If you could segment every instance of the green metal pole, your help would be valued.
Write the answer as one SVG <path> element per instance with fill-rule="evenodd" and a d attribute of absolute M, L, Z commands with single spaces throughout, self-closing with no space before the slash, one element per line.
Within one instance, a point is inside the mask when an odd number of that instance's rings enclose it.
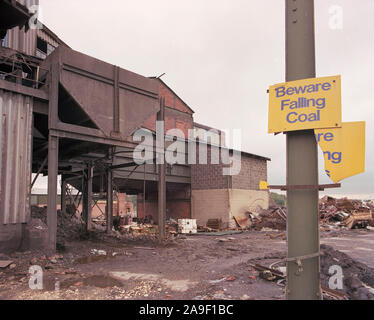
<path fill-rule="evenodd" d="M 321 299 L 320 279 L 319 236 L 318 190 L 287 190 L 287 199 L 288 214 L 287 221 L 287 243 L 288 249 L 287 258 L 287 279 L 286 298 L 290 300 L 316 300 Z M 315 77 L 315 48 L 314 25 L 314 0 L 286 0 L 286 81 L 296 80 Z M 318 166 L 317 145 L 313 130 L 287 132 L 287 185 L 318 185 Z"/>

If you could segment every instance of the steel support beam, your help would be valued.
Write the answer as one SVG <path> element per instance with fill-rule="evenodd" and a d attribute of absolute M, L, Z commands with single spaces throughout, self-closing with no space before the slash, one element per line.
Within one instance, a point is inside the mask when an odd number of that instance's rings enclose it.
<path fill-rule="evenodd" d="M 48 93 L 45 91 L 41 89 L 36 89 L 24 86 L 21 84 L 17 82 L 18 83 L 14 83 L 4 80 L 0 79 L 0 89 L 2 89 L 14 92 L 33 97 L 46 101 L 48 101 Z"/>
<path fill-rule="evenodd" d="M 67 186 L 67 182 L 63 179 L 62 178 L 61 189 L 61 211 L 64 213 L 66 213 L 66 206 Z"/>
<path fill-rule="evenodd" d="M 106 206 L 107 226 L 107 233 L 110 233 L 112 229 L 113 209 L 113 185 L 112 176 L 112 172 L 109 168 L 109 170 L 107 170 L 107 189 L 106 202 L 107 202 Z"/>
<path fill-rule="evenodd" d="M 287 263 L 287 279 L 286 298 L 290 300 L 302 299 L 307 300 L 314 300 L 321 299 L 320 278 L 319 269 L 320 265 L 319 250 L 319 222 L 318 199 L 318 189 L 296 189 L 288 188 L 287 193 L 287 204 L 288 208 L 287 223 L 287 242 L 288 246 Z M 315 50 L 314 27 L 314 0 L 286 0 L 286 81 L 296 80 L 315 77 Z M 287 132 L 287 185 L 293 186 L 298 185 L 318 185 L 318 168 L 317 145 L 313 130 Z"/>
<path fill-rule="evenodd" d="M 159 145 L 157 145 L 158 167 L 159 178 L 158 179 L 158 221 L 159 239 L 162 240 L 165 238 L 165 233 L 166 211 L 166 180 L 165 149 L 165 142 L 164 125 L 162 125 L 162 129 L 157 138 Z M 164 123 L 165 117 L 165 102 L 164 98 L 160 98 L 160 110 L 157 115 L 157 120 Z M 160 131 L 159 129 L 155 131 Z"/>
<path fill-rule="evenodd" d="M 48 236 L 48 245 L 50 250 L 55 251 L 56 249 L 57 222 L 57 196 L 58 162 L 58 138 L 50 135 L 48 145 L 48 195 L 47 214 Z"/>
<path fill-rule="evenodd" d="M 51 66 L 50 72 L 49 95 L 49 109 L 50 111 L 48 119 L 49 136 L 48 139 L 48 195 L 47 214 L 48 236 L 48 246 L 51 251 L 56 251 L 57 222 L 57 190 L 58 168 L 58 158 L 59 138 L 51 134 L 51 130 L 58 116 L 58 106 L 59 84 L 59 64 L 55 64 Z"/>
<path fill-rule="evenodd" d="M 37 179 L 40 174 L 44 169 L 45 165 L 46 165 L 48 160 L 48 155 L 43 161 L 43 162 L 39 168 L 31 184 L 31 189 L 32 189 L 34 185 L 37 180 Z"/>
<path fill-rule="evenodd" d="M 92 193 L 93 173 L 93 168 L 92 164 L 89 164 L 87 170 L 87 206 L 86 204 L 87 211 L 86 230 L 89 231 L 91 230 L 92 209 Z"/>
<path fill-rule="evenodd" d="M 113 102 L 114 100 L 113 115 L 113 122 L 114 120 L 113 127 L 113 131 L 117 134 L 120 130 L 120 113 L 119 94 L 119 76 L 120 68 L 117 66 L 113 66 L 114 70 L 114 95 Z"/>

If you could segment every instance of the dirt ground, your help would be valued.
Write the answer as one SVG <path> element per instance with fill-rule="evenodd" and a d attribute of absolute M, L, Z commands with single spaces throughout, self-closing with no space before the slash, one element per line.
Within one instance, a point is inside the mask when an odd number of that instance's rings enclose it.
<path fill-rule="evenodd" d="M 45 256 L 44 252 L 39 251 L 14 253 L 9 256 L 0 255 L 0 260 L 10 259 L 14 261 L 11 267 L 0 269 L 0 299 L 173 299 L 256 299 L 284 299 L 284 283 L 278 283 L 265 280 L 259 277 L 259 272 L 251 268 L 250 264 L 256 262 L 267 266 L 285 258 L 286 244 L 282 233 L 276 232 L 246 231 L 240 234 L 226 235 L 197 235 L 185 236 L 179 235 L 163 244 L 148 240 L 127 240 L 105 237 L 96 232 L 87 239 L 65 242 L 65 246 L 54 256 Z M 341 263 L 344 270 L 344 291 L 348 293 L 351 299 L 373 299 L 370 286 L 374 287 L 374 256 L 372 251 L 374 240 L 374 232 L 369 230 L 349 230 L 322 234 L 321 260 L 322 282 L 326 282 L 329 264 Z M 33 265 L 41 266 L 43 274 L 43 290 L 29 288 L 30 275 L 29 268 Z M 361 248 L 361 254 L 355 253 L 355 259 L 351 259 L 347 251 Z"/>

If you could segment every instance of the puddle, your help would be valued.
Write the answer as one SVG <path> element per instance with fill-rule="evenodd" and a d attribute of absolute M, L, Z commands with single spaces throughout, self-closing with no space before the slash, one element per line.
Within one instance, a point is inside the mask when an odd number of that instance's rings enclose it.
<path fill-rule="evenodd" d="M 71 287 L 78 287 L 87 286 L 101 288 L 118 287 L 122 287 L 125 285 L 121 281 L 107 275 L 95 275 L 84 278 L 78 277 L 74 277 L 68 278 L 62 281 L 57 278 L 49 277 L 43 280 L 43 291 L 54 291 L 58 289 L 67 289 Z"/>

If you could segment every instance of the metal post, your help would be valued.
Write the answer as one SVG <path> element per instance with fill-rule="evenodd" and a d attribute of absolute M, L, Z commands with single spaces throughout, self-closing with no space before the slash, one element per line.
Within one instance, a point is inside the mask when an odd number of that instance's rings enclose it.
<path fill-rule="evenodd" d="M 49 133 L 48 140 L 48 193 L 47 214 L 48 236 L 48 246 L 51 251 L 56 251 L 57 222 L 57 201 L 58 157 L 59 138 L 50 134 Z M 49 78 L 49 103 L 48 126 L 49 129 L 53 128 L 57 122 L 58 116 L 59 79 L 59 64 L 57 63 L 51 66 Z"/>
<path fill-rule="evenodd" d="M 143 216 L 145 219 L 146 215 L 146 163 L 144 163 L 143 181 Z"/>
<path fill-rule="evenodd" d="M 66 203 L 67 187 L 67 183 L 62 177 L 61 190 L 61 211 L 64 213 L 66 213 Z"/>
<path fill-rule="evenodd" d="M 107 203 L 106 207 L 107 223 L 107 233 L 110 233 L 112 229 L 112 225 L 113 207 L 113 191 L 112 176 L 112 172 L 109 168 L 107 171 L 107 195 L 106 199 Z"/>
<path fill-rule="evenodd" d="M 87 224 L 88 206 L 88 200 L 87 202 L 88 194 L 87 195 L 88 187 L 88 183 L 87 174 L 87 170 L 84 170 L 84 174 L 82 180 L 82 217 L 85 223 Z"/>
<path fill-rule="evenodd" d="M 47 214 L 48 236 L 48 245 L 50 250 L 55 251 L 56 249 L 57 222 L 57 196 L 58 162 L 58 137 L 53 136 L 49 135 L 48 146 L 48 195 Z"/>
<path fill-rule="evenodd" d="M 117 133 L 120 131 L 120 115 L 119 96 L 119 73 L 120 69 L 118 66 L 114 66 L 114 102 L 113 117 L 114 125 L 113 123 L 114 132 Z"/>
<path fill-rule="evenodd" d="M 300 299 L 313 300 L 321 299 L 319 266 L 320 261 L 319 254 L 319 222 L 318 199 L 318 190 L 309 189 L 303 190 L 287 190 L 287 204 L 288 208 L 287 223 L 287 242 L 288 246 L 287 263 L 287 282 L 286 297 L 290 300 Z M 314 0 L 286 0 L 286 81 L 296 80 L 315 77 L 315 51 L 314 28 Z M 313 130 L 287 132 L 287 185 L 318 185 L 318 168 L 317 145 Z"/>
<path fill-rule="evenodd" d="M 48 155 L 43 161 L 36 174 L 31 184 L 31 189 L 32 189 L 39 175 L 44 169 L 45 165 L 46 165 L 48 160 Z"/>
<path fill-rule="evenodd" d="M 87 206 L 86 204 L 87 212 L 86 229 L 87 231 L 91 230 L 92 209 L 92 193 L 93 173 L 93 168 L 92 164 L 89 164 L 87 170 Z"/>
<path fill-rule="evenodd" d="M 165 238 L 166 206 L 166 187 L 165 166 L 164 137 L 164 126 L 162 126 L 162 132 L 158 133 L 158 137 L 163 140 L 158 142 L 161 144 L 157 148 L 158 157 L 159 161 L 158 168 L 159 175 L 158 184 L 158 219 L 159 239 L 161 240 Z M 160 110 L 156 117 L 158 121 L 165 121 L 165 101 L 162 97 L 160 100 Z"/>

